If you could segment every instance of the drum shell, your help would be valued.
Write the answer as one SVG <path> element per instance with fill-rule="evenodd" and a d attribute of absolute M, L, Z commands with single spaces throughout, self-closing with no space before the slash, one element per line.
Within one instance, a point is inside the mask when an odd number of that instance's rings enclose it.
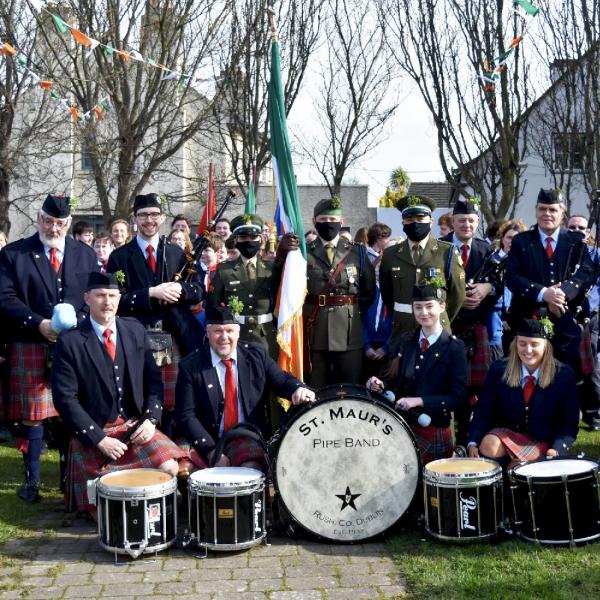
<path fill-rule="evenodd" d="M 207 482 L 198 482 L 191 478 L 188 482 L 188 523 L 192 541 L 196 546 L 217 551 L 234 551 L 249 548 L 260 543 L 266 535 L 265 492 L 265 478 L 263 476 L 254 482 L 226 485 Z"/>
<path fill-rule="evenodd" d="M 509 472 L 511 486 L 512 512 L 512 520 L 516 530 L 522 538 L 545 545 L 568 545 L 584 543 L 600 538 L 600 500 L 598 463 L 588 471 L 571 475 L 539 476 L 527 476 L 519 473 L 520 464 Z M 551 460 L 556 463 L 561 460 L 578 460 L 566 457 Z M 586 458 L 591 464 L 596 462 Z"/>
<path fill-rule="evenodd" d="M 172 477 L 168 482 L 140 487 L 118 486 L 107 485 L 101 478 L 97 485 L 98 532 L 100 545 L 106 550 L 120 554 L 129 554 L 135 558 L 138 554 L 158 552 L 169 547 L 175 543 L 177 536 L 177 479 Z"/>
<path fill-rule="evenodd" d="M 421 468 L 418 450 L 414 435 L 404 420 L 381 395 L 368 393 L 363 386 L 340 384 L 317 390 L 318 401 L 298 409 L 288 423 L 277 432 L 269 442 L 270 455 L 274 463 L 275 485 L 281 513 L 288 522 L 290 530 L 299 530 L 315 538 L 336 542 L 358 542 L 381 534 L 398 522 L 412 503 L 419 485 Z M 391 424 L 394 430 L 393 436 L 401 436 L 406 455 L 390 452 L 379 455 L 379 462 L 359 466 L 345 455 L 344 447 L 356 441 L 364 444 L 361 453 L 372 452 L 367 435 L 361 437 L 361 428 L 368 427 L 376 445 L 386 446 L 387 426 Z M 356 435 L 354 441 L 329 430 L 330 422 L 348 420 L 350 435 Z M 390 502 L 378 500 L 394 488 L 403 477 L 406 481 L 406 493 L 402 499 L 396 496 Z M 383 464 L 393 470 L 393 477 L 378 486 L 379 492 L 365 488 L 364 484 L 382 478 Z M 320 458 L 313 456 L 315 443 L 320 441 L 329 444 Z M 308 481 L 296 469 L 298 463 L 294 460 L 301 461 L 304 473 L 316 473 L 314 480 Z M 346 503 L 344 491 L 358 498 L 356 508 Z M 288 444 L 289 436 L 295 436 L 300 443 L 297 448 Z M 327 496 L 336 506 L 323 502 L 323 496 Z M 290 484 L 285 481 L 296 473 L 296 480 Z M 361 514 L 359 504 L 370 507 Z M 343 419 L 338 417 L 343 406 L 345 412 Z M 304 504 L 306 511 L 298 510 L 298 504 Z M 327 471 L 330 466 L 336 470 L 333 478 L 331 470 Z M 351 409 L 355 412 L 351 420 L 349 416 Z"/>
<path fill-rule="evenodd" d="M 430 471 L 425 466 L 423 478 L 425 527 L 429 534 L 440 540 L 456 542 L 472 542 L 495 538 L 499 532 L 503 516 L 502 501 L 502 471 L 498 464 L 496 469 L 462 476 Z M 448 462 L 459 461 L 463 459 L 447 459 L 439 462 Z"/>

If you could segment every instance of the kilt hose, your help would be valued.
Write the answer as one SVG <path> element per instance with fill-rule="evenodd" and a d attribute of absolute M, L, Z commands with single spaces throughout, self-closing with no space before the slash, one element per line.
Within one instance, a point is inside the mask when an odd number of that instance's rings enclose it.
<path fill-rule="evenodd" d="M 101 469 L 102 463 L 107 459 L 96 447 L 90 448 L 85 446 L 76 438 L 71 439 L 65 495 L 65 506 L 67 511 L 94 511 L 95 507 L 89 504 L 87 493 L 87 481 L 114 471 L 141 468 L 157 468 L 163 463 L 171 459 L 180 460 L 188 457 L 188 452 L 178 447 L 173 441 L 157 429 L 151 440 L 143 445 L 129 444 L 128 449 L 122 457 Z M 124 419 L 120 418 L 115 422 L 107 424 L 103 429 L 107 436 L 118 438 L 122 438 L 129 429 Z"/>
<path fill-rule="evenodd" d="M 414 433 L 420 453 L 423 466 L 432 461 L 444 458 L 451 458 L 453 451 L 453 439 L 451 427 L 435 427 L 433 426 L 423 427 L 419 425 L 415 425 L 411 427 Z"/>
<path fill-rule="evenodd" d="M 181 359 L 180 349 L 173 339 L 172 350 L 172 364 L 160 367 L 161 376 L 164 388 L 163 403 L 163 411 L 173 411 L 175 407 L 175 391 L 178 372 L 178 365 Z"/>
<path fill-rule="evenodd" d="M 51 417 L 55 417 L 59 414 L 55 409 L 52 399 L 50 380 L 46 369 L 46 359 L 47 345 L 39 343 L 29 343 L 15 342 L 12 347 L 11 356 L 9 413 L 7 418 L 17 421 L 29 420 L 34 421 L 41 421 Z"/>
<path fill-rule="evenodd" d="M 534 461 L 544 456 L 549 446 L 549 444 L 535 440 L 534 438 L 527 434 L 515 432 L 507 428 L 498 427 L 493 429 L 488 433 L 496 436 L 499 438 L 507 452 L 513 460 L 528 461 Z"/>

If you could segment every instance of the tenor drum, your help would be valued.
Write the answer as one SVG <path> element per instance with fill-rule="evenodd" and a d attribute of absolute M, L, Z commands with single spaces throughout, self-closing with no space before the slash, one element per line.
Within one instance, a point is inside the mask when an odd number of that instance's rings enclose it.
<path fill-rule="evenodd" d="M 115 472 L 102 476 L 98 481 L 96 487 L 99 542 L 103 548 L 118 554 L 129 554 L 133 559 L 144 553 L 154 553 L 169 547 L 175 543 L 177 535 L 177 505 L 176 501 L 177 479 L 159 470 L 142 468 Z"/>
<path fill-rule="evenodd" d="M 217 467 L 197 471 L 189 476 L 188 489 L 189 542 L 203 548 L 219 551 L 233 551 L 249 548 L 261 542 L 266 537 L 265 508 L 265 476 L 259 470 L 240 467 Z"/>
<path fill-rule="evenodd" d="M 420 461 L 414 436 L 405 422 L 380 395 L 367 393 L 364 387 L 343 385 L 323 387 L 317 394 L 318 402 L 301 409 L 284 428 L 275 435 L 271 443 L 275 459 L 275 484 L 283 507 L 295 522 L 311 533 L 323 539 L 344 542 L 353 542 L 367 539 L 383 532 L 399 520 L 413 500 L 418 484 L 420 472 Z"/>
<path fill-rule="evenodd" d="M 567 457 L 541 460 L 516 466 L 510 472 L 514 525 L 519 535 L 526 540 L 548 545 L 561 544 L 575 544 L 593 541 L 600 537 L 600 487 L 599 464 L 597 460 L 572 458 Z"/>
<path fill-rule="evenodd" d="M 480 458 L 452 458 L 433 461 L 425 465 L 423 476 L 424 504 L 426 529 L 430 535 L 438 539 L 456 542 L 479 541 L 495 537 L 499 532 L 502 519 L 502 470 L 499 464 L 492 460 Z"/>

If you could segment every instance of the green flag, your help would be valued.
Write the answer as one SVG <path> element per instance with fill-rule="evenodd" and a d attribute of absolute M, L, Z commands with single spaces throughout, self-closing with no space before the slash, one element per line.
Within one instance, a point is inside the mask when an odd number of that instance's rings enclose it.
<path fill-rule="evenodd" d="M 58 16 L 51 13 L 50 13 L 55 25 L 59 32 L 64 33 L 68 32 L 69 28 L 65 22 L 59 17 Z"/>
<path fill-rule="evenodd" d="M 514 0 L 514 6 L 520 6 L 528 15 L 532 16 L 536 16 L 540 9 L 534 6 L 527 0 Z"/>
<path fill-rule="evenodd" d="M 282 225 L 285 232 L 294 232 L 299 238 L 300 248 L 304 257 L 306 257 L 306 248 L 299 200 L 291 153 L 291 148 L 287 131 L 286 114 L 281 73 L 281 63 L 279 45 L 275 39 L 272 43 L 271 62 L 271 72 L 268 90 L 268 110 L 273 168 L 277 198 L 277 205 L 275 218 L 279 233 L 282 233 Z"/>
<path fill-rule="evenodd" d="M 255 170 L 251 169 L 250 182 L 249 180 L 248 193 L 246 199 L 245 210 L 245 214 L 256 214 L 256 203 L 254 175 L 254 171 Z"/>

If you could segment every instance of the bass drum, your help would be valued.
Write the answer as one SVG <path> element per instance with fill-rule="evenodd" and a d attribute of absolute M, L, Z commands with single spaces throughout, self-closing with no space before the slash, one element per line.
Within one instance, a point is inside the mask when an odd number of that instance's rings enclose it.
<path fill-rule="evenodd" d="M 411 504 L 419 484 L 420 462 L 417 446 L 410 428 L 381 395 L 368 392 L 364 387 L 340 384 L 319 389 L 317 401 L 300 410 L 283 429 L 276 433 L 271 444 L 275 451 L 275 484 L 282 504 L 293 519 L 309 532 L 327 540 L 342 542 L 357 542 L 380 534 L 397 522 Z"/>

